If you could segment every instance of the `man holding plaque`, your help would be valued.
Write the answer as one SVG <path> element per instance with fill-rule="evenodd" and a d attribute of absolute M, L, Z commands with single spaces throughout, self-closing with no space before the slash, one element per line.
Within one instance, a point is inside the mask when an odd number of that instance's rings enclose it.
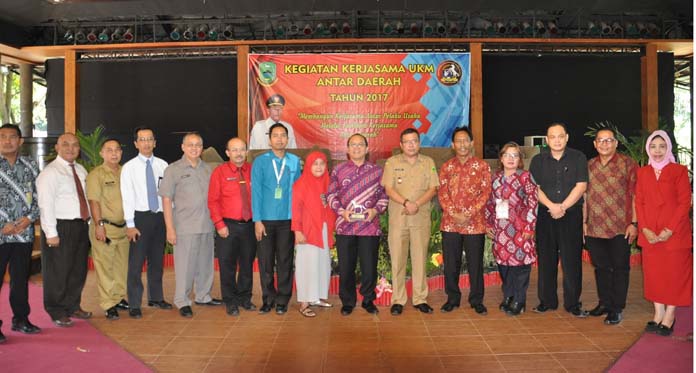
<path fill-rule="evenodd" d="M 339 295 L 343 305 L 340 313 L 345 316 L 351 314 L 356 304 L 356 278 L 355 273 L 357 260 L 360 259 L 361 279 L 360 293 L 363 298 L 361 306 L 369 313 L 374 314 L 378 313 L 378 309 L 373 303 L 376 297 L 375 290 L 377 279 L 377 267 L 379 243 L 381 232 L 378 215 L 385 213 L 389 200 L 380 182 L 382 175 L 382 169 L 374 163 L 367 160 L 368 144 L 366 137 L 360 134 L 354 134 L 348 140 L 348 161 L 337 166 L 330 175 L 330 182 L 327 199 L 330 206 L 337 214 L 336 229 L 336 242 L 340 275 L 339 286 Z"/>

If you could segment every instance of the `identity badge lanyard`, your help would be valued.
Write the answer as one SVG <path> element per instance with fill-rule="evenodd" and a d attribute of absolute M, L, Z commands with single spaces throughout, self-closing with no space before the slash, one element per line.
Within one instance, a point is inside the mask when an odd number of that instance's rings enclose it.
<path fill-rule="evenodd" d="M 284 170 L 286 162 L 286 158 L 283 158 L 283 160 L 281 164 L 281 168 L 279 173 L 276 163 L 274 158 L 272 161 L 275 175 L 276 176 L 277 184 L 275 191 L 275 194 L 274 198 L 277 199 L 282 199 L 282 190 L 280 185 L 280 181 L 283 175 Z"/>

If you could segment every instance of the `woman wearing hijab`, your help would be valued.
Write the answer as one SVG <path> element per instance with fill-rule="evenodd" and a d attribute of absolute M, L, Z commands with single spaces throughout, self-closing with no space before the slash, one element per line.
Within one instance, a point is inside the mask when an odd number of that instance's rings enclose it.
<path fill-rule="evenodd" d="M 300 313 L 306 317 L 315 317 L 316 313 L 309 306 L 332 307 L 327 301 L 331 269 L 330 247 L 334 244 L 334 226 L 336 218 L 334 212 L 328 205 L 326 196 L 330 179 L 327 170 L 327 158 L 322 152 L 314 151 L 307 156 L 303 172 L 293 187 L 292 206 L 292 220 L 291 229 L 295 232 L 296 258 L 295 262 L 296 268 L 295 274 L 298 302 L 300 302 Z"/>
<path fill-rule="evenodd" d="M 502 287 L 504 295 L 504 299 L 500 306 L 500 310 L 512 316 L 518 315 L 524 312 L 526 304 L 526 297 L 529 281 L 531 266 L 537 259 L 536 255 L 534 235 L 536 222 L 538 201 L 537 196 L 537 187 L 530 173 L 522 168 L 524 164 L 519 144 L 511 142 L 504 145 L 500 152 L 500 169 L 492 178 L 492 192 L 486 206 L 485 214 L 487 223 L 487 233 L 493 241 L 493 251 L 503 283 Z"/>
<path fill-rule="evenodd" d="M 690 186 L 686 167 L 676 163 L 672 151 L 672 146 L 669 136 L 663 130 L 657 130 L 650 135 L 646 143 L 646 150 L 649 156 L 649 164 L 638 169 L 635 202 L 639 232 L 638 244 L 642 247 L 642 258 L 644 282 L 644 297 L 654 303 L 654 318 L 646 324 L 646 331 L 668 336 L 672 334 L 675 321 L 675 306 L 689 306 L 692 302 L 692 236 L 689 212 L 691 201 Z"/>

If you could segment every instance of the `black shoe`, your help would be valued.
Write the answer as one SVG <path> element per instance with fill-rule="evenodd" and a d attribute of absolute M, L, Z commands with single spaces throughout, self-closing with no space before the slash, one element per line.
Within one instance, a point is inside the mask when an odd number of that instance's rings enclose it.
<path fill-rule="evenodd" d="M 239 316 L 240 313 L 239 310 L 238 306 L 234 304 L 227 304 L 226 307 L 226 312 L 228 315 L 235 316 Z"/>
<path fill-rule="evenodd" d="M 607 316 L 604 321 L 605 324 L 610 325 L 616 325 L 618 324 L 623 320 L 622 313 L 620 312 L 609 311 Z"/>
<path fill-rule="evenodd" d="M 499 309 L 504 312 L 507 312 L 508 309 L 512 303 L 513 299 L 513 297 L 506 297 L 503 301 L 499 306 Z"/>
<path fill-rule="evenodd" d="M 130 308 L 129 311 L 129 316 L 132 318 L 138 319 L 142 318 L 142 313 L 140 308 Z"/>
<path fill-rule="evenodd" d="M 276 306 L 276 314 L 278 315 L 282 315 L 286 313 L 287 311 L 287 305 L 283 305 L 279 304 L 277 305 Z"/>
<path fill-rule="evenodd" d="M 241 307 L 247 311 L 253 311 L 257 309 L 256 305 L 250 301 L 248 300 L 241 305 Z"/>
<path fill-rule="evenodd" d="M 267 304 L 268 303 L 264 303 L 260 309 L 259 312 L 260 314 L 264 314 L 268 313 L 273 309 L 274 305 L 273 303 Z"/>
<path fill-rule="evenodd" d="M 452 312 L 455 309 L 461 307 L 457 304 L 455 304 L 447 302 L 440 308 L 441 312 L 446 313 Z"/>
<path fill-rule="evenodd" d="M 479 304 L 475 304 L 471 305 L 471 308 L 473 308 L 477 314 L 482 315 L 487 315 L 487 308 L 481 303 L 477 303 Z"/>
<path fill-rule="evenodd" d="M 159 300 L 161 301 L 148 301 L 148 306 L 161 309 L 168 310 L 173 308 L 172 304 L 169 303 L 163 300 Z"/>
<path fill-rule="evenodd" d="M 118 306 L 114 306 L 106 310 L 105 315 L 108 320 L 117 320 L 120 318 L 117 310 Z"/>
<path fill-rule="evenodd" d="M 0 344 L 6 342 L 6 338 L 0 329 Z M 2 325 L 2 320 L 0 320 L 0 328 Z"/>
<path fill-rule="evenodd" d="M 195 302 L 196 305 L 209 306 L 218 306 L 223 304 L 222 300 L 214 298 L 211 298 L 211 300 L 207 302 Z"/>
<path fill-rule="evenodd" d="M 390 311 L 391 315 L 396 316 L 401 315 L 403 311 L 403 305 L 397 304 L 395 304 L 391 306 Z"/>
<path fill-rule="evenodd" d="M 672 335 L 675 323 L 676 323 L 676 317 L 673 321 L 672 325 L 669 327 L 667 327 L 661 323 L 658 326 L 656 333 L 661 336 L 665 336 L 666 337 Z"/>
<path fill-rule="evenodd" d="M 41 332 L 40 328 L 34 325 L 27 319 L 26 320 L 16 321 L 13 320 L 11 328 L 12 331 L 16 331 L 20 332 L 24 334 L 36 334 Z"/>
<path fill-rule="evenodd" d="M 600 304 L 599 303 L 596 307 L 589 311 L 589 315 L 597 317 L 600 316 L 610 313 L 609 309 Z"/>
<path fill-rule="evenodd" d="M 420 303 L 422 304 L 414 305 L 414 308 L 418 309 L 420 312 L 428 314 L 433 313 L 433 308 L 431 307 L 426 303 Z"/>
<path fill-rule="evenodd" d="M 362 302 L 361 307 L 366 310 L 367 313 L 371 314 L 375 314 L 379 313 L 379 311 L 372 301 L 368 302 Z"/>
<path fill-rule="evenodd" d="M 341 313 L 343 316 L 347 316 L 351 314 L 352 313 L 354 308 L 353 306 L 345 305 L 341 307 Z"/>
<path fill-rule="evenodd" d="M 193 317 L 193 313 L 192 310 L 190 306 L 184 306 L 179 309 L 179 312 L 182 317 L 190 318 Z"/>
<path fill-rule="evenodd" d="M 122 310 L 127 310 L 131 307 L 129 307 L 129 303 L 124 299 L 122 299 L 115 307 Z"/>
<path fill-rule="evenodd" d="M 582 309 L 580 305 L 578 305 L 568 310 L 569 313 L 578 318 L 584 318 L 588 317 L 588 312 Z"/>
<path fill-rule="evenodd" d="M 508 306 L 506 312 L 506 314 L 511 316 L 515 316 L 519 315 L 525 311 L 525 303 L 523 302 L 514 302 Z"/>
<path fill-rule="evenodd" d="M 651 320 L 646 324 L 645 331 L 648 332 L 652 333 L 656 333 L 659 328 L 659 323 L 656 322 Z"/>
<path fill-rule="evenodd" d="M 533 311 L 537 313 L 544 313 L 548 311 L 553 311 L 557 309 L 557 307 L 551 307 L 547 306 L 542 303 L 537 306 L 533 308 Z"/>
<path fill-rule="evenodd" d="M 52 321 L 56 326 L 61 327 L 71 327 L 73 324 L 72 320 L 68 317 L 67 316 L 63 316 L 63 317 L 55 319 L 52 320 Z"/>

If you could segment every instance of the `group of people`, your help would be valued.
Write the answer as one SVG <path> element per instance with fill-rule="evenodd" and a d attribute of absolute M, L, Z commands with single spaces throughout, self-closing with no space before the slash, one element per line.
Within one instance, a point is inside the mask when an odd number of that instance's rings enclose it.
<path fill-rule="evenodd" d="M 420 133 L 411 127 L 400 134 L 400 154 L 388 158 L 383 168 L 368 159 L 368 138 L 356 133 L 347 139 L 347 160 L 329 171 L 329 158 L 319 150 L 308 153 L 303 168 L 299 157 L 287 151 L 290 132 L 283 123 L 275 122 L 267 129 L 267 150 L 248 163 L 246 142 L 238 137 L 228 140 L 225 153 L 230 160 L 213 169 L 200 159 L 204 140 L 194 132 L 182 137 L 182 158 L 171 165 L 154 155 L 156 141 L 153 129 L 142 127 L 133 132 L 138 155 L 120 167 L 122 151 L 119 141 L 106 139 L 100 153 L 105 162 L 89 173 L 75 161 L 80 152 L 78 137 L 67 132 L 58 138 L 57 157 L 40 172 L 32 158 L 18 155 L 23 139 L 17 125 L 0 126 L 0 226 L 0 269 L 10 262 L 11 282 L 12 330 L 30 334 L 41 331 L 28 320 L 27 280 L 35 219 L 41 217 L 44 306 L 56 326 L 71 327 L 73 318 L 87 319 L 93 315 L 80 307 L 90 245 L 97 276 L 99 303 L 108 320 L 119 319 L 119 309 L 134 318 L 142 317 L 142 269 L 147 260 L 148 307 L 173 309 L 163 296 L 162 281 L 165 240 L 173 245 L 176 286 L 173 302 L 182 317 L 193 317 L 192 305 L 224 305 L 229 316 L 257 309 L 252 299 L 253 261 L 258 258 L 262 295 L 261 313 L 287 313 L 295 278 L 298 309 L 304 317 L 316 317 L 316 307 L 327 307 L 331 266 L 330 247 L 337 246 L 341 315 L 349 316 L 357 305 L 356 266 L 359 260 L 361 308 L 376 315 L 377 261 L 381 231 L 378 217 L 388 211 L 393 294 L 390 314 L 401 315 L 408 300 L 405 283 L 408 256 L 411 261 L 412 305 L 422 313 L 434 312 L 427 302 L 426 264 L 435 195 L 442 209 L 441 230 L 447 300 L 439 310 L 452 313 L 461 303 L 459 280 L 464 254 L 471 285 L 467 301 L 477 314 L 484 315 L 483 253 L 486 234 L 493 240 L 493 251 L 503 283 L 500 310 L 512 316 L 525 312 L 531 266 L 538 262 L 538 304 L 533 310 L 540 313 L 558 309 L 557 276 L 559 258 L 563 272 L 563 307 L 575 317 L 604 316 L 607 325 L 620 324 L 628 290 L 630 245 L 636 237 L 643 250 L 644 296 L 655 304 L 655 313 L 645 330 L 667 336 L 673 331 L 675 306 L 691 305 L 691 195 L 686 168 L 675 163 L 668 135 L 662 131 L 653 132 L 646 145 L 650 163 L 640 169 L 633 160 L 616 152 L 618 142 L 612 129 L 601 129 L 593 142 L 599 155 L 588 162 L 583 153 L 567 147 L 569 136 L 564 125 L 556 122 L 547 128 L 548 149 L 535 156 L 525 172 L 521 146 L 512 142 L 504 145 L 499 154 L 499 170 L 492 172 L 488 164 L 474 155 L 474 138 L 468 127 L 456 128 L 451 137 L 455 155 L 438 170 L 432 158 L 420 153 Z M 583 241 L 591 253 L 600 301 L 589 313 L 580 304 Z M 212 298 L 214 256 L 218 256 L 222 299 Z"/>

